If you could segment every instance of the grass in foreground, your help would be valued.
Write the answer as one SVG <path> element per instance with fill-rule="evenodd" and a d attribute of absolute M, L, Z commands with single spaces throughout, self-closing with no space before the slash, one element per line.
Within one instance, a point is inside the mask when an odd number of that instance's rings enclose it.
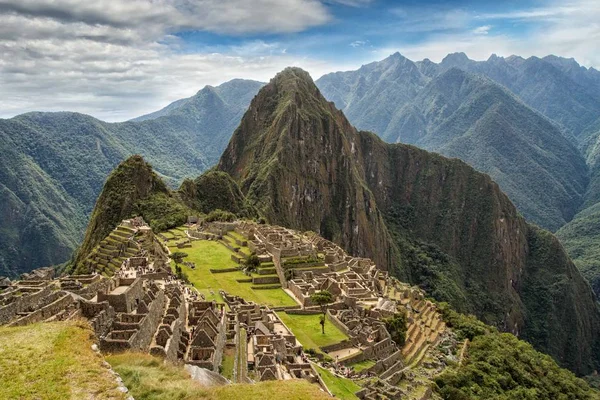
<path fill-rule="evenodd" d="M 277 313 L 281 319 L 294 334 L 303 346 L 305 348 L 313 348 L 318 352 L 320 347 L 338 343 L 349 338 L 327 319 L 325 327 L 325 334 L 322 334 L 320 322 L 320 315 L 300 315 L 288 314 L 284 312 Z"/>
<path fill-rule="evenodd" d="M 356 392 L 362 388 L 350 379 L 342 378 L 338 377 L 329 371 L 323 368 L 316 366 L 318 372 L 321 377 L 331 392 L 338 398 L 345 400 L 353 400 L 357 399 Z"/>
<path fill-rule="evenodd" d="M 201 399 L 216 400 L 273 399 L 277 398 L 293 400 L 313 399 L 320 400 L 331 399 L 327 394 L 320 390 L 319 385 L 311 384 L 304 380 L 297 380 L 262 382 L 255 384 L 237 384 L 211 388 L 207 388 L 192 380 L 183 368 L 168 364 L 159 359 L 146 354 L 132 353 L 124 353 L 119 355 L 110 356 L 106 359 L 122 377 L 132 396 L 137 400 L 194 400 Z"/>
<path fill-rule="evenodd" d="M 182 264 L 182 268 L 196 288 L 209 300 L 223 301 L 218 293 L 221 288 L 231 294 L 240 296 L 245 299 L 272 306 L 293 306 L 297 304 L 291 297 L 280 288 L 275 289 L 255 290 L 251 288 L 252 283 L 241 283 L 236 280 L 250 278 L 239 271 L 212 274 L 209 269 L 222 269 L 236 267 L 236 263 L 231 260 L 231 251 L 221 244 L 215 241 L 198 240 L 192 242 L 192 248 L 177 249 L 175 246 L 170 248 L 171 252 L 182 251 L 189 255 L 183 260 L 195 263 L 196 268 L 192 269 Z M 213 294 L 209 293 L 212 289 Z"/>
<path fill-rule="evenodd" d="M 103 359 L 91 349 L 93 333 L 85 321 L 71 321 L 28 325 L 21 327 L 0 327 L 0 399 L 84 399 L 88 398 L 101 399 L 124 399 L 125 395 L 118 391 L 115 379 L 102 364 Z"/>

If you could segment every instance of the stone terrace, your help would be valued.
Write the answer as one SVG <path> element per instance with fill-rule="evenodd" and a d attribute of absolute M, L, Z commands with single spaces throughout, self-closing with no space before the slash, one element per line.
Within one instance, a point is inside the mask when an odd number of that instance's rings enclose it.
<path fill-rule="evenodd" d="M 186 286 L 171 274 L 166 246 L 156 240 L 152 231 L 140 218 L 124 221 L 97 247 L 86 261 L 91 273 L 54 278 L 48 269 L 32 272 L 16 283 L 4 280 L 0 289 L 0 324 L 24 325 L 29 323 L 82 317 L 88 319 L 98 338 L 102 350 L 108 352 L 131 350 L 146 351 L 172 362 L 183 362 L 218 372 L 223 365 L 226 348 L 234 359 L 233 382 L 245 382 L 302 378 L 326 387 L 293 333 L 280 319 L 276 310 L 221 291 L 225 304 L 207 301 L 194 289 Z M 248 255 L 247 251 L 255 252 L 261 261 L 260 269 L 249 280 L 254 288 L 280 286 L 296 299 L 299 305 L 287 308 L 290 313 L 317 314 L 321 309 L 311 303 L 310 296 L 317 291 L 329 290 L 336 300 L 328 307 L 328 320 L 350 338 L 339 343 L 321 348 L 334 361 L 321 363 L 332 372 L 358 379 L 370 378 L 357 396 L 364 399 L 399 398 L 427 392 L 430 380 L 443 369 L 446 358 L 456 353 L 457 342 L 443 321 L 435 305 L 427 300 L 420 289 L 403 284 L 377 268 L 371 260 L 349 256 L 338 246 L 314 234 L 302 234 L 285 228 L 247 222 L 217 223 L 190 226 L 176 247 L 200 239 L 219 240 L 232 251 L 232 257 L 239 263 Z M 405 312 L 408 320 L 406 343 L 400 349 L 392 339 L 383 320 L 399 312 Z M 367 360 L 375 363 L 359 373 L 353 373 L 352 364 Z"/>

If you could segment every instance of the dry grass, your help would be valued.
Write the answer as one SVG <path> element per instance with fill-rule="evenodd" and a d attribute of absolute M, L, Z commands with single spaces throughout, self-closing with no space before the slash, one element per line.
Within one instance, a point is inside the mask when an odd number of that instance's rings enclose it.
<path fill-rule="evenodd" d="M 36 324 L 20 327 L 0 327 L 0 399 L 78 399 L 125 399 L 124 395 L 118 391 L 115 379 L 102 364 L 103 359 L 91 349 L 93 333 L 86 322 L 79 321 Z"/>
<path fill-rule="evenodd" d="M 219 400 L 272 399 L 279 398 L 289 400 L 302 400 L 306 399 L 325 400 L 332 399 L 316 385 L 311 384 L 304 380 L 276 381 L 253 384 L 236 384 L 212 388 L 207 388 L 192 380 L 183 368 L 166 363 L 159 359 L 146 354 L 132 353 L 126 353 L 107 357 L 107 360 L 120 375 L 136 400 L 169 400 L 173 399 L 184 400 Z"/>

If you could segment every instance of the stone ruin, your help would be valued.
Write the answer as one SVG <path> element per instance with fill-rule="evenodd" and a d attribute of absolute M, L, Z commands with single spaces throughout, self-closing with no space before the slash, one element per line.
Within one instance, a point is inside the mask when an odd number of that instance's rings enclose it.
<path fill-rule="evenodd" d="M 235 349 L 234 382 L 243 382 L 300 378 L 323 385 L 317 372 L 304 353 L 300 343 L 274 310 L 221 291 L 225 304 L 208 301 L 173 277 L 167 262 L 167 251 L 141 219 L 125 220 L 94 251 L 87 261 L 92 273 L 65 276 L 55 279 L 52 270 L 44 269 L 26 274 L 18 281 L 0 280 L 0 324 L 16 325 L 86 317 L 98 337 L 101 350 L 108 352 L 131 350 L 144 351 L 172 362 L 180 362 L 219 372 L 226 349 Z M 335 302 L 328 307 L 328 319 L 350 339 L 320 348 L 333 359 L 334 372 L 360 361 L 373 360 L 376 364 L 358 374 L 347 368 L 350 377 L 373 377 L 357 394 L 361 399 L 402 398 L 424 390 L 414 378 L 416 364 L 422 376 L 430 379 L 443 369 L 447 358 L 454 354 L 457 343 L 452 333 L 448 331 L 435 304 L 426 299 L 420 289 L 403 284 L 377 268 L 371 260 L 347 255 L 339 246 L 314 234 L 303 234 L 281 227 L 244 222 L 204 224 L 188 229 L 188 241 L 207 238 L 216 240 L 232 231 L 238 233 L 229 246 L 247 246 L 258 255 L 262 263 L 268 263 L 267 275 L 278 277 L 279 283 L 300 305 L 288 309 L 287 313 L 320 314 L 320 308 L 311 303 L 310 296 L 317 291 L 326 290 L 334 294 Z M 404 311 L 408 320 L 406 343 L 400 348 L 392 339 L 382 319 Z M 409 381 L 400 389 L 397 384 Z"/>
<path fill-rule="evenodd" d="M 231 311 L 226 313 L 227 329 L 227 338 L 234 341 L 236 349 L 243 348 L 247 356 L 245 365 L 240 367 L 244 370 L 248 369 L 254 373 L 258 381 L 270 380 L 305 379 L 312 383 L 319 381 L 317 372 L 302 353 L 302 348 L 295 336 L 280 319 L 276 312 L 266 306 L 246 301 L 239 297 L 220 292 Z M 240 329 L 247 330 L 246 343 L 240 343 Z"/>

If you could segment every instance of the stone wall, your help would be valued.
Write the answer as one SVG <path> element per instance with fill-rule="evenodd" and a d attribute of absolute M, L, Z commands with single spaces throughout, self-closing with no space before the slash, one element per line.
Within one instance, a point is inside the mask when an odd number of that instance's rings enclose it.
<path fill-rule="evenodd" d="M 218 373 L 219 369 L 220 364 L 221 366 L 226 340 L 226 332 L 225 313 L 223 313 L 223 317 L 220 322 L 218 327 L 219 331 L 216 338 L 215 343 L 215 351 L 213 361 L 213 371 Z"/>
<path fill-rule="evenodd" d="M 355 338 L 351 338 L 341 341 L 341 342 L 326 346 L 321 347 L 322 350 L 327 353 L 330 352 L 354 347 L 358 347 L 359 344 L 357 339 Z"/>
<path fill-rule="evenodd" d="M 329 319 L 332 323 L 334 325 L 339 329 L 345 334 L 349 336 L 351 335 L 350 331 L 346 325 L 342 322 L 334 315 L 331 314 L 329 310 L 328 309 L 328 313 Z"/>
<path fill-rule="evenodd" d="M 107 294 L 99 291 L 97 300 L 98 302 L 107 301 L 114 308 L 116 312 L 123 312 L 128 313 L 132 312 L 143 297 L 143 281 L 140 279 L 119 279 L 119 286 L 124 286 L 129 285 L 124 292 L 117 294 Z"/>
<path fill-rule="evenodd" d="M 52 286 L 46 286 L 38 291 L 30 294 L 20 296 L 15 298 L 12 303 L 9 304 L 0 308 L 0 325 L 6 324 L 12 320 L 19 313 L 38 308 L 43 302 L 45 297 L 47 297 L 52 291 Z"/>
<path fill-rule="evenodd" d="M 98 338 L 104 337 L 109 331 L 113 323 L 115 316 L 115 312 L 108 302 L 97 303 L 88 301 L 80 300 L 80 308 L 82 316 L 88 319 L 95 333 Z"/>
<path fill-rule="evenodd" d="M 74 301 L 71 295 L 64 292 L 59 292 L 61 293 L 57 293 L 58 299 L 43 307 L 38 309 L 31 313 L 18 319 L 9 325 L 11 326 L 21 326 L 37 322 L 41 322 L 55 315 L 66 308 Z"/>
<path fill-rule="evenodd" d="M 164 292 L 161 289 L 157 294 L 155 299 L 150 303 L 146 317 L 140 324 L 138 332 L 134 337 L 132 343 L 131 341 L 132 348 L 139 349 L 146 351 L 148 348 L 162 318 L 164 311 L 166 300 Z"/>
<path fill-rule="evenodd" d="M 113 278 L 108 279 L 101 279 L 90 283 L 86 286 L 81 289 L 77 290 L 70 290 L 71 292 L 83 297 L 88 300 L 96 296 L 99 291 L 103 292 L 108 293 L 116 288 L 117 284 L 117 279 Z"/>
<path fill-rule="evenodd" d="M 115 322 L 115 325 L 124 328 L 128 325 L 137 329 L 129 329 L 115 330 L 111 331 L 107 337 L 101 339 L 100 343 L 102 351 L 113 352 L 117 352 L 132 349 L 147 351 L 164 313 L 166 298 L 164 291 L 160 290 L 155 294 L 155 298 L 148 305 L 146 314 L 129 314 L 141 318 L 137 323 L 135 321 L 129 322 Z"/>

